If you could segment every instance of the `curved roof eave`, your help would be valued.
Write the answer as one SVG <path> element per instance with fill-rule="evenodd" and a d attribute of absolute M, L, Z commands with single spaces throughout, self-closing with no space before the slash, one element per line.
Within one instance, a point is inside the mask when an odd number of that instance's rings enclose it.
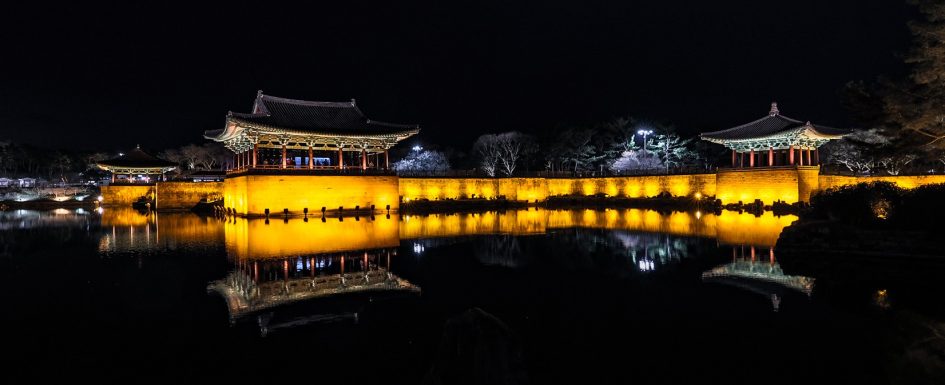
<path fill-rule="evenodd" d="M 368 138 L 373 139 L 390 139 L 405 138 L 419 133 L 420 129 L 418 128 L 382 134 L 342 134 L 326 132 L 296 130 L 288 129 L 250 122 L 235 117 L 228 120 L 234 124 L 233 134 L 227 136 L 225 139 L 222 134 L 216 138 L 210 138 L 208 139 L 225 140 L 230 137 L 235 136 L 245 128 L 252 128 L 266 131 L 270 131 L 276 134 L 282 134 L 296 136 L 315 136 L 341 138 L 345 138 L 364 139 Z M 226 131 L 230 131 L 228 126 Z"/>

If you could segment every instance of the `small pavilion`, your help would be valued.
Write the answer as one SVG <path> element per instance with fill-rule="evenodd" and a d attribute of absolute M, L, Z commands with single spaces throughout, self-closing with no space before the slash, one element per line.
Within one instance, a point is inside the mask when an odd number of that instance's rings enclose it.
<path fill-rule="evenodd" d="M 354 99 L 349 102 L 325 102 L 296 100 L 265 95 L 259 90 L 250 113 L 228 112 L 224 129 L 205 131 L 204 137 L 222 143 L 235 153 L 234 165 L 229 172 L 242 172 L 254 169 L 272 169 L 285 171 L 300 170 L 358 170 L 362 172 L 370 169 L 385 170 L 389 168 L 388 150 L 399 142 L 419 132 L 419 126 L 381 122 L 367 118 L 357 106 Z"/>
<path fill-rule="evenodd" d="M 771 103 L 771 108 L 767 116 L 742 125 L 724 130 L 700 134 L 702 139 L 723 145 L 732 150 L 732 168 L 754 167 L 801 166 L 814 166 L 820 164 L 818 148 L 829 141 L 842 138 L 849 130 L 835 128 L 813 124 L 809 121 L 805 122 L 781 115 L 777 103 Z"/>
<path fill-rule="evenodd" d="M 176 163 L 164 160 L 151 155 L 141 150 L 140 146 L 136 146 L 133 150 L 127 153 L 121 154 L 117 157 L 111 159 L 100 161 L 96 165 L 101 169 L 111 172 L 111 182 L 115 184 L 117 175 L 127 175 L 127 181 L 133 183 L 136 175 L 144 176 L 157 175 L 164 179 L 165 173 L 173 170 L 177 167 Z"/>

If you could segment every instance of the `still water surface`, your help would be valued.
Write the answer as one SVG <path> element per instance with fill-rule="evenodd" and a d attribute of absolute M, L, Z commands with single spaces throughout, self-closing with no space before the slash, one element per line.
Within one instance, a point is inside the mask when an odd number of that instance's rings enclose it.
<path fill-rule="evenodd" d="M 936 374 L 937 328 L 941 326 L 941 282 L 908 279 L 910 272 L 884 262 L 780 261 L 775 248 L 779 233 L 797 217 L 747 214 L 662 213 L 644 210 L 524 210 L 500 212 L 335 218 L 250 219 L 206 217 L 188 213 L 141 213 L 132 209 L 60 210 L 44 212 L 17 210 L 0 213 L 0 260 L 7 352 L 15 352 L 4 373 L 9 377 L 35 380 L 92 378 L 105 382 L 251 382 L 293 380 L 326 383 L 814 383 L 827 382 L 861 383 L 920 382 Z M 940 262 L 919 265 L 927 277 L 929 269 L 945 271 Z M 39 362 L 50 370 L 31 370 Z"/>

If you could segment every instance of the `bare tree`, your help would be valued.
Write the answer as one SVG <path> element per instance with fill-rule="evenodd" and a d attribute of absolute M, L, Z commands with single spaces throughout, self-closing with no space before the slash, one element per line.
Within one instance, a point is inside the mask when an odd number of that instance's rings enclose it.
<path fill-rule="evenodd" d="M 878 154 L 891 140 L 877 129 L 857 130 L 838 141 L 834 141 L 823 146 L 826 153 L 825 160 L 829 163 L 842 165 L 852 172 L 863 174 L 869 173 L 880 164 Z"/>
<path fill-rule="evenodd" d="M 877 163 L 882 166 L 889 175 L 899 175 L 904 167 L 919 157 L 913 154 L 898 154 L 881 158 Z"/>
<path fill-rule="evenodd" d="M 472 148 L 478 159 L 479 166 L 489 177 L 496 177 L 496 172 L 499 166 L 500 158 L 500 151 L 499 149 L 497 135 L 490 134 L 486 134 L 479 137 Z"/>
<path fill-rule="evenodd" d="M 204 149 L 197 145 L 192 144 L 188 144 L 180 148 L 179 151 L 180 155 L 184 161 L 185 166 L 187 170 L 191 170 L 196 169 L 198 163 L 204 155 Z"/>
<path fill-rule="evenodd" d="M 179 175 L 187 166 L 185 157 L 181 153 L 178 149 L 167 149 L 162 152 L 157 156 L 168 161 L 176 163 L 178 167 L 177 167 L 172 171 Z"/>
<path fill-rule="evenodd" d="M 228 156 L 227 150 L 221 145 L 217 143 L 206 143 L 201 148 L 202 152 L 197 162 L 199 167 L 204 170 L 213 170 L 219 165 L 223 164 Z"/>
<path fill-rule="evenodd" d="M 556 139 L 547 155 L 553 172 L 557 164 L 559 170 L 570 168 L 574 171 L 588 170 L 594 167 L 595 163 L 604 159 L 604 155 L 597 152 L 593 142 L 596 133 L 594 130 L 585 128 L 573 128 L 562 131 Z"/>

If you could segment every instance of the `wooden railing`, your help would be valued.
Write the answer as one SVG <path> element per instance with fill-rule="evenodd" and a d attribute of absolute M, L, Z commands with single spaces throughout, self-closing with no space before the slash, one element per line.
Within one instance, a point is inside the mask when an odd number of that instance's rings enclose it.
<path fill-rule="evenodd" d="M 388 170 L 368 169 L 363 169 L 359 166 L 347 166 L 343 168 L 336 166 L 314 166 L 310 169 L 307 165 L 303 166 L 288 166 L 282 169 L 281 165 L 259 165 L 255 166 L 246 166 L 229 169 L 225 172 L 229 176 L 233 176 L 243 174 L 270 175 L 286 174 L 301 175 L 395 175 L 393 171 Z"/>

